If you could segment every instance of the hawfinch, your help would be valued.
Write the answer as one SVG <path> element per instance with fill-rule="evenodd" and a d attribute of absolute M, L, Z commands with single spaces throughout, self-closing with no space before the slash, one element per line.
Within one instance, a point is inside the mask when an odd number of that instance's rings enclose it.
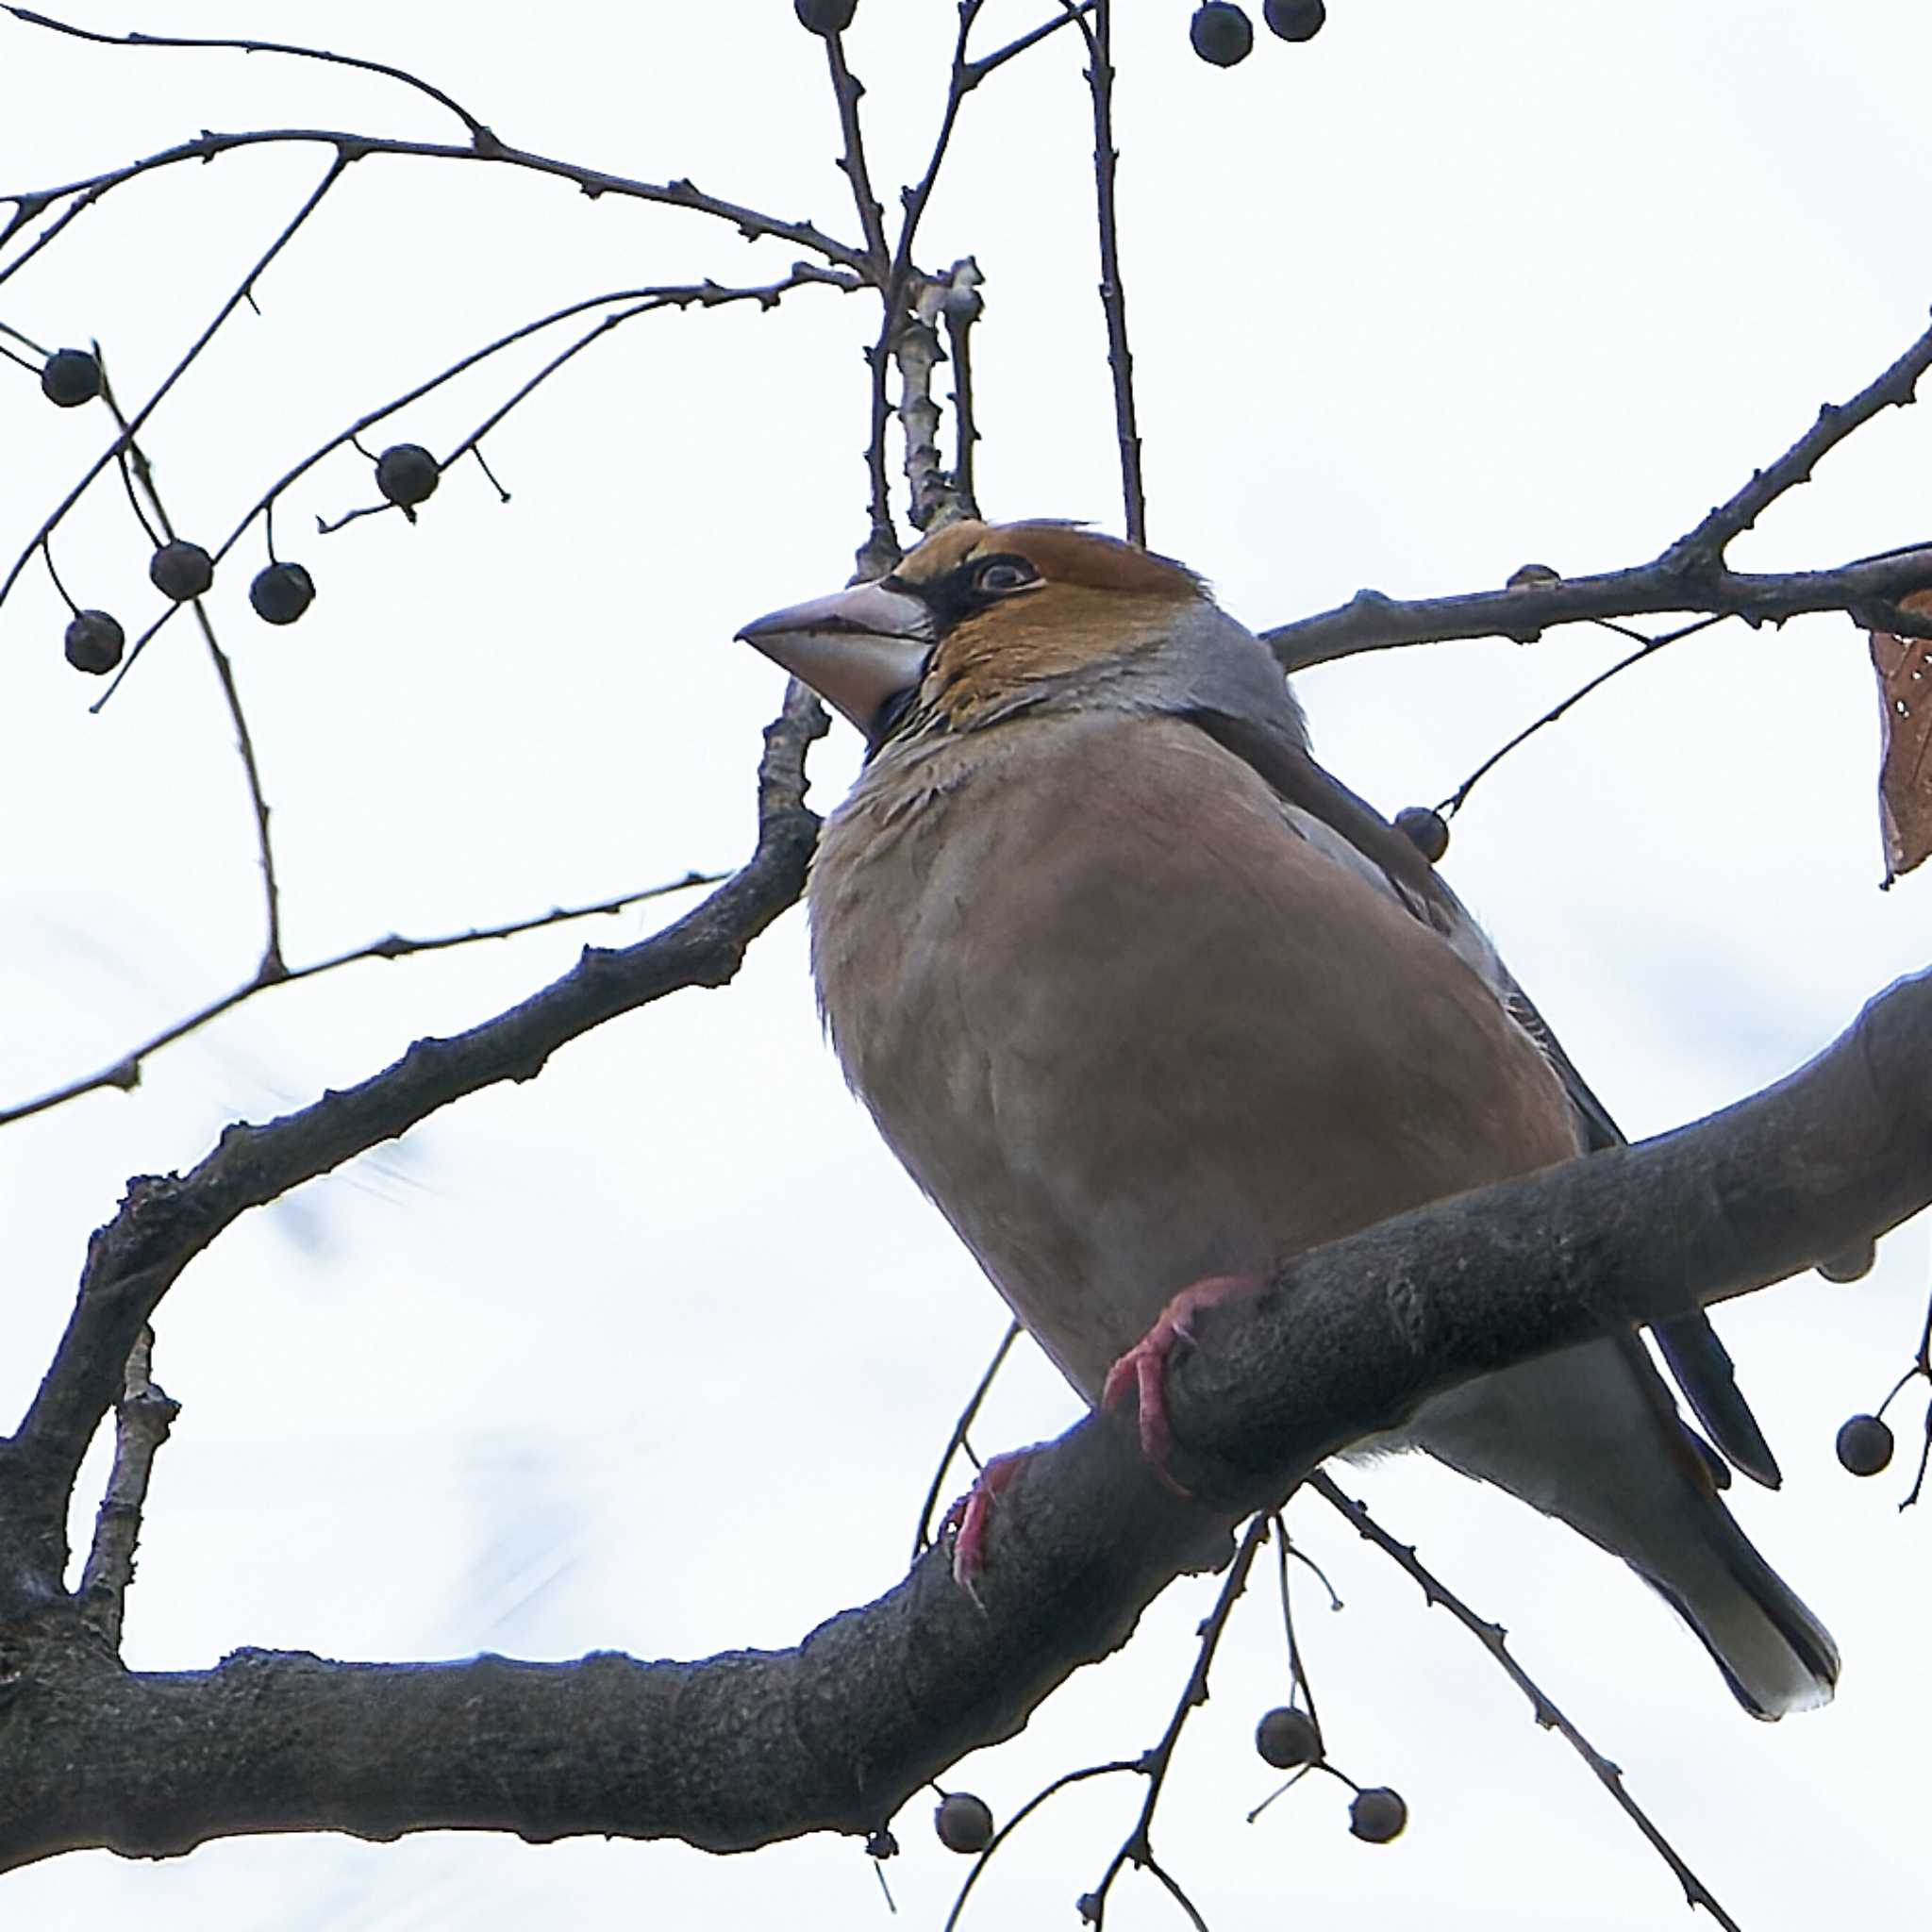
<path fill-rule="evenodd" d="M 889 576 L 757 620 L 740 636 L 820 692 L 866 736 L 868 763 L 824 829 L 809 881 L 813 974 L 835 1052 L 887 1142 L 972 1251 L 1019 1318 L 1091 1405 L 1118 1363 L 1148 1415 L 1158 1403 L 1162 1309 L 1189 1284 L 1259 1283 L 1277 1260 L 1435 1199 L 1541 1168 L 1619 1138 L 1484 935 L 1412 844 L 1312 760 L 1302 713 L 1271 655 L 1182 565 L 1074 525 L 956 522 L 925 541 Z M 1557 1517 L 1631 1564 L 1691 1625 L 1746 1710 L 1765 1719 L 1827 1701 L 1839 1669 L 1833 1639 L 1757 1554 L 1719 1499 L 1725 1464 L 1684 1422 L 1640 1338 L 1626 1333 L 1527 1362 L 1434 1397 L 1373 1450 L 1416 1447 Z M 1709 1435 L 1744 1472 L 1774 1485 L 1778 1474 L 1714 1334 L 1700 1314 L 1659 1329 L 1658 1344 Z"/>

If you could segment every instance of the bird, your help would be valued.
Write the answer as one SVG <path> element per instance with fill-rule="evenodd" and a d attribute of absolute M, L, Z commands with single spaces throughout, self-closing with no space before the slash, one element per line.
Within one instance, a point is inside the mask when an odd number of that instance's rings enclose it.
<path fill-rule="evenodd" d="M 1271 653 L 1186 565 L 1075 523 L 959 519 L 926 536 L 890 574 L 756 619 L 738 637 L 814 690 L 865 737 L 864 767 L 823 828 L 808 886 L 812 973 L 830 1045 L 890 1149 L 958 1235 L 1024 1325 L 1088 1404 L 1139 1402 L 1143 1445 L 1160 1455 L 1162 1362 L 1198 1307 L 1254 1290 L 1281 1260 L 1433 1200 L 1546 1167 L 1623 1139 L 1485 934 L 1415 842 L 1315 761 L 1302 708 Z M 1399 1427 L 1345 1453 L 1418 1449 L 1558 1519 L 1633 1568 L 1690 1624 L 1746 1711 L 1767 1720 L 1828 1701 L 1840 1669 L 1834 1640 L 1748 1541 L 1721 1498 L 1732 1464 L 1771 1488 L 1780 1477 L 1722 1342 L 1700 1311 L 1653 1331 L 1709 1441 L 1686 1421 L 1638 1333 L 1622 1332 L 1479 1377 L 1428 1399 Z"/>

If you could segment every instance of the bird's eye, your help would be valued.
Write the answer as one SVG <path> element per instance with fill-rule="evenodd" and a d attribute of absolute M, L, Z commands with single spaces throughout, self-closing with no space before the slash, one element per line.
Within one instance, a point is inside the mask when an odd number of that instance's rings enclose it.
<path fill-rule="evenodd" d="M 1003 557 L 985 560 L 978 565 L 974 574 L 974 582 L 976 589 L 984 592 L 1002 594 L 1023 589 L 1038 581 L 1039 574 L 1031 564 L 1019 558 Z"/>

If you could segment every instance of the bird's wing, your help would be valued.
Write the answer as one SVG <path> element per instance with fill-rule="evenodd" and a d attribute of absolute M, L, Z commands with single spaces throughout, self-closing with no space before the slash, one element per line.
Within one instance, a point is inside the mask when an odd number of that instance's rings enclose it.
<path fill-rule="evenodd" d="M 1455 940 L 1481 934 L 1463 907 L 1408 839 L 1316 761 L 1303 741 L 1277 723 L 1204 708 L 1192 715 L 1200 728 L 1260 774 L 1286 801 L 1329 826 L 1383 873 L 1397 896 L 1417 916 Z M 1754 1480 L 1775 1490 L 1782 1482 L 1778 1465 L 1736 1380 L 1734 1363 L 1707 1315 L 1700 1310 L 1656 1324 L 1652 1332 L 1683 1394 L 1724 1457 Z M 1494 984 L 1507 1012 L 1537 1043 L 1564 1086 L 1591 1152 L 1624 1144 L 1626 1139 L 1584 1079 L 1536 1007 L 1486 941 L 1479 969 Z M 1706 1457 L 1722 1487 L 1729 1474 L 1716 1457 Z"/>
<path fill-rule="evenodd" d="M 1724 1457 L 1745 1474 L 1772 1490 L 1781 1486 L 1781 1471 L 1735 1377 L 1735 1364 L 1706 1313 L 1701 1309 L 1654 1325 L 1653 1331 L 1664 1358 L 1694 1413 Z M 1584 1125 L 1591 1152 L 1626 1144 L 1626 1138 L 1574 1065 L 1557 1038 L 1529 998 L 1512 979 L 1506 1004 L 1512 1015 L 1538 1042 L 1560 1078 Z"/>

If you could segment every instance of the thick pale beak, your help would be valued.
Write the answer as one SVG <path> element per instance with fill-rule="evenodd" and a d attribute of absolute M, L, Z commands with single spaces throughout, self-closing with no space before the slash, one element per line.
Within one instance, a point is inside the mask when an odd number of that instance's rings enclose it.
<path fill-rule="evenodd" d="M 917 597 L 870 582 L 763 616 L 736 634 L 817 691 L 868 737 L 885 707 L 918 683 L 936 637 L 931 611 Z"/>

